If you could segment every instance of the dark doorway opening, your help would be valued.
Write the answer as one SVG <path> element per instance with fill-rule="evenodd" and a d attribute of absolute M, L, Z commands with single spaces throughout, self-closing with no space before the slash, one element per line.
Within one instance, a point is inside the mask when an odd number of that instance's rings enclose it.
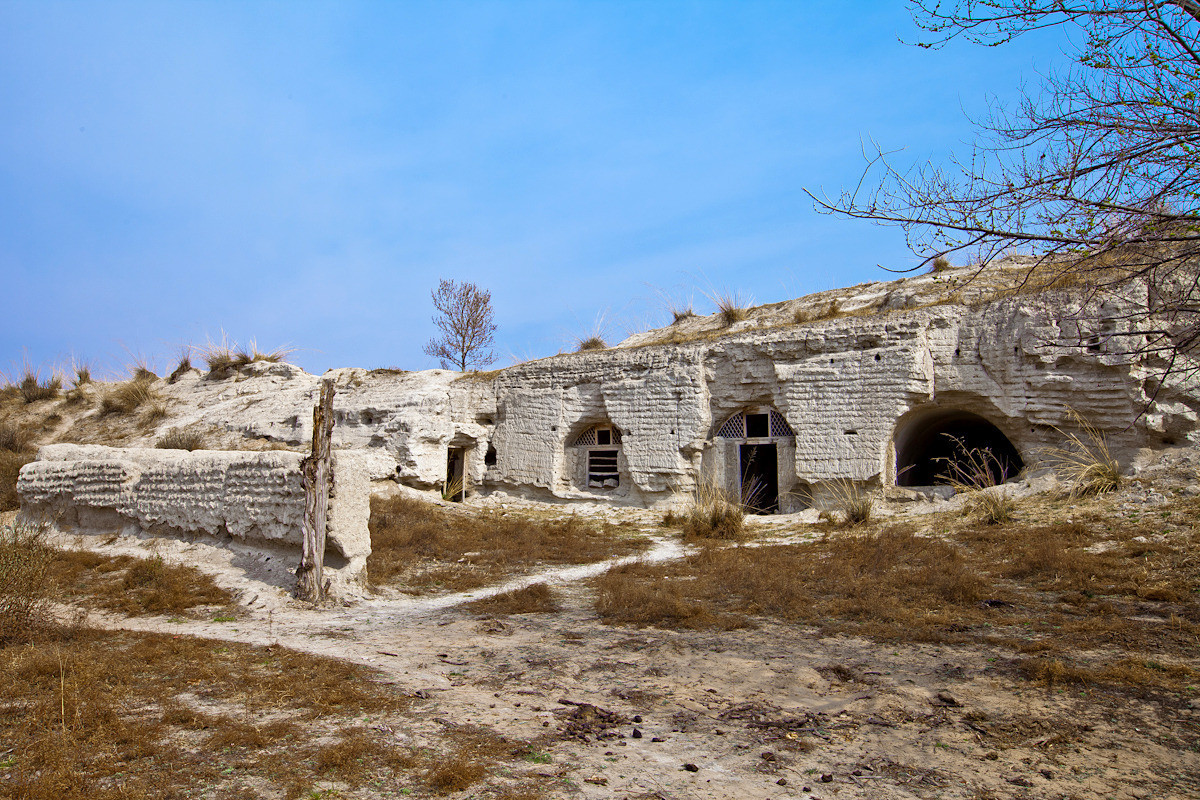
<path fill-rule="evenodd" d="M 464 448 L 448 448 L 447 476 L 443 491 L 443 498 L 448 501 L 461 502 L 465 495 L 465 473 L 464 468 L 466 452 Z"/>
<path fill-rule="evenodd" d="M 772 514 L 778 511 L 778 459 L 776 445 L 772 444 L 744 444 L 739 447 L 742 503 L 748 512 L 759 514 Z"/>
<path fill-rule="evenodd" d="M 934 413 L 919 416 L 897 430 L 895 441 L 896 453 L 896 484 L 900 486 L 930 486 L 951 483 L 955 463 L 970 469 L 968 460 L 974 456 L 976 464 L 985 464 L 993 483 L 999 484 L 1017 475 L 1025 467 L 1018 451 L 999 429 L 982 417 L 968 412 L 955 411 Z"/>

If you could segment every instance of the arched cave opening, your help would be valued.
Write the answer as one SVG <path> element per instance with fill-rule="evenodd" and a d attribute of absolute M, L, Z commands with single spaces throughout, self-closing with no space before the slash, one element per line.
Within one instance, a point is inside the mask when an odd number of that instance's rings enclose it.
<path fill-rule="evenodd" d="M 954 474 L 954 463 L 970 469 L 972 465 L 968 461 L 972 453 L 990 453 L 992 457 L 977 459 L 975 463 L 985 463 L 994 483 L 1001 483 L 1017 475 L 1025 465 L 1019 452 L 1000 430 L 981 416 L 966 411 L 932 411 L 917 416 L 898 427 L 895 437 L 896 467 L 896 484 L 900 486 L 928 486 L 951 483 L 950 476 Z"/>

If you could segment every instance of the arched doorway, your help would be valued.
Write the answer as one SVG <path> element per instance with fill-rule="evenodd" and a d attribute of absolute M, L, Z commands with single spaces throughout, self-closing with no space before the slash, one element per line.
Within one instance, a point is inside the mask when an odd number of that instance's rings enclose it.
<path fill-rule="evenodd" d="M 999 484 L 1017 475 L 1025 465 L 1016 448 L 1000 430 L 982 416 L 967 411 L 936 408 L 914 413 L 898 425 L 894 436 L 896 477 L 896 486 L 929 486 L 951 483 L 955 464 L 968 468 L 968 461 L 975 453 L 978 463 L 985 464 L 993 483 Z M 991 454 L 979 460 L 978 454 Z"/>
<path fill-rule="evenodd" d="M 780 464 L 791 464 L 793 459 L 795 433 L 782 415 L 771 407 L 756 407 L 737 412 L 726 420 L 716 431 L 715 438 L 726 442 L 728 446 L 736 449 L 736 472 L 731 468 L 727 474 L 736 477 L 736 489 L 742 504 L 748 512 L 759 514 L 776 514 L 780 507 Z M 787 450 L 782 460 L 780 450 L 786 446 Z"/>

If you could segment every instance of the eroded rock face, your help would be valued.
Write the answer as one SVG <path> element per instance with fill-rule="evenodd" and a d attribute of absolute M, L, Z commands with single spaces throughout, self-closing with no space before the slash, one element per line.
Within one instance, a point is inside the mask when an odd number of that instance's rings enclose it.
<path fill-rule="evenodd" d="M 36 460 L 21 469 L 18 485 L 24 517 L 52 521 L 58 528 L 89 534 L 146 533 L 191 538 L 231 539 L 257 546 L 299 552 L 305 498 L 300 477 L 300 454 L 286 452 L 188 451 L 59 444 L 42 447 Z M 359 581 L 372 548 L 368 530 L 370 482 L 366 459 L 351 452 L 335 454 L 335 486 L 329 509 L 327 569 L 336 586 Z"/>
<path fill-rule="evenodd" d="M 432 490 L 460 471 L 470 492 L 502 491 L 542 498 L 584 499 L 647 506 L 672 504 L 707 479 L 736 492 L 751 481 L 772 498 L 768 510 L 797 511 L 839 479 L 878 485 L 922 485 L 948 436 L 964 436 L 985 446 L 1004 445 L 1011 470 L 1036 463 L 1041 448 L 1062 442 L 1064 432 L 1076 429 L 1073 411 L 1104 432 L 1116 455 L 1127 464 L 1137 451 L 1198 437 L 1197 388 L 1179 380 L 1159 387 L 1160 367 L 1125 352 L 1122 325 L 1129 309 L 1147 304 L 1147 288 L 1134 282 L 1099 305 L 1063 291 L 989 298 L 986 280 L 956 286 L 953 273 L 844 289 L 753 309 L 745 320 L 726 326 L 717 315 L 686 318 L 671 327 L 640 333 L 607 350 L 555 356 L 488 373 L 342 369 L 330 372 L 336 384 L 334 448 L 356 451 L 368 476 Z M 213 381 L 194 374 L 165 389 L 174 415 L 160 427 L 196 427 L 303 448 L 309 439 L 319 380 L 294 366 L 255 364 L 236 377 Z M 124 466 L 96 464 L 95 475 L 118 474 Z M 196 492 L 207 492 L 206 478 L 196 477 Z M 207 498 L 192 512 L 203 518 Z"/>

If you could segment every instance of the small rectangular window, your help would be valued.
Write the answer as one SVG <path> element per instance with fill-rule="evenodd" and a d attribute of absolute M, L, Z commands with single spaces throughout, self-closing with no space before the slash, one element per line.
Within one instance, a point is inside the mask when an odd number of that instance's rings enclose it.
<path fill-rule="evenodd" d="M 618 450 L 591 450 L 588 454 L 588 487 L 593 488 L 616 488 L 619 484 L 619 477 L 617 465 L 618 455 Z"/>
<path fill-rule="evenodd" d="M 747 414 L 745 418 L 746 420 L 746 434 L 747 438 L 764 438 L 770 436 L 768 414 Z"/>
<path fill-rule="evenodd" d="M 603 446 L 607 446 L 611 444 L 611 430 L 606 428 L 601 429 L 597 429 L 596 434 L 597 439 L 596 444 Z"/>

